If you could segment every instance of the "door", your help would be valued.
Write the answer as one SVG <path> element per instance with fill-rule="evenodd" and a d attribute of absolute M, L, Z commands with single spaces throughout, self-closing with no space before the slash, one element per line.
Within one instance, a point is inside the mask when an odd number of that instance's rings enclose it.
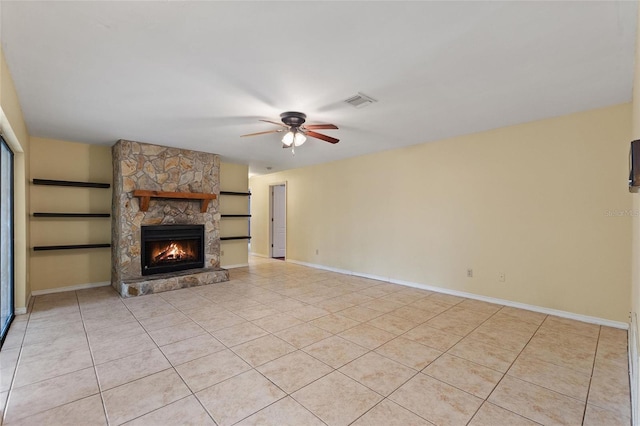
<path fill-rule="evenodd" d="M 14 316 L 14 303 L 13 299 L 14 277 L 14 269 L 13 267 L 14 257 L 13 238 L 14 240 L 13 225 L 13 154 L 4 140 L 0 137 L 0 346 L 2 345 L 10 324 Z"/>
<path fill-rule="evenodd" d="M 286 185 L 276 185 L 271 187 L 271 194 L 272 198 L 271 203 L 272 208 L 271 217 L 271 230 L 272 252 L 271 257 L 276 258 L 284 258 L 286 251 Z"/>

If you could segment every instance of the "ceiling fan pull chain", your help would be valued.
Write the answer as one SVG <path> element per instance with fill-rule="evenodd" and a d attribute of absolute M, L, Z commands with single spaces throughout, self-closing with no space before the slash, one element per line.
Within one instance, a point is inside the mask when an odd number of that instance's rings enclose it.
<path fill-rule="evenodd" d="M 293 144 L 291 145 L 292 149 L 292 155 L 295 156 L 295 144 Z"/>

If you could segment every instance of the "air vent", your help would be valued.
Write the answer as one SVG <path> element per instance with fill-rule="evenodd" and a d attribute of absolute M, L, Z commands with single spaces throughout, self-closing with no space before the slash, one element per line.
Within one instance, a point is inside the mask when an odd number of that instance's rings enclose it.
<path fill-rule="evenodd" d="M 362 108 L 367 106 L 377 101 L 370 97 L 359 92 L 356 95 L 349 98 L 344 101 L 346 103 L 351 105 L 356 108 Z"/>

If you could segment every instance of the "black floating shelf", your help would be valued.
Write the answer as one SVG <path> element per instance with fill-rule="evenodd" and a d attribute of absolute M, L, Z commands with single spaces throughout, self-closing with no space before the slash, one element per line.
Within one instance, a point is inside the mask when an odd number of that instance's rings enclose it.
<path fill-rule="evenodd" d="M 220 239 L 221 241 L 226 240 L 238 240 L 247 239 L 251 239 L 251 237 L 249 236 L 235 236 L 231 237 L 220 237 Z"/>
<path fill-rule="evenodd" d="M 251 193 L 249 192 L 242 192 L 224 191 L 220 191 L 220 195 L 226 195 L 245 196 L 251 196 Z"/>
<path fill-rule="evenodd" d="M 224 218 L 247 218 L 252 216 L 249 214 L 222 214 L 221 217 Z"/>
<path fill-rule="evenodd" d="M 33 215 L 34 217 L 55 218 L 107 218 L 111 216 L 110 213 L 60 213 L 38 212 L 34 212 Z"/>
<path fill-rule="evenodd" d="M 32 250 L 36 251 L 63 250 L 76 249 L 81 249 L 102 248 L 106 248 L 111 247 L 111 244 L 91 244 L 71 245 L 67 245 L 45 246 L 34 246 Z"/>
<path fill-rule="evenodd" d="M 111 184 L 107 183 L 84 182 L 74 181 L 56 180 L 40 179 L 33 179 L 33 184 L 38 185 L 61 186 L 78 187 L 101 188 L 110 188 Z"/>

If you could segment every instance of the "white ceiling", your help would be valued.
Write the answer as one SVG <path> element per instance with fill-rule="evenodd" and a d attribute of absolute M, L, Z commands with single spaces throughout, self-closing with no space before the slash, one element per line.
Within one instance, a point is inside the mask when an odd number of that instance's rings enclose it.
<path fill-rule="evenodd" d="M 637 2 L 400 2 L 268 2 L 177 2 L 2 1 L 0 36 L 5 55 L 17 88 L 29 132 L 33 136 L 110 145 L 120 138 L 217 153 L 227 161 L 249 164 L 253 174 L 298 167 L 630 101 L 632 90 Z M 342 140 L 337 146 L 311 139 L 294 155 L 280 148 L 278 133 L 241 139 L 238 135 L 276 128 L 257 119 L 278 119 L 279 113 L 290 110 L 306 112 L 310 123 L 330 122 L 341 128 L 323 132 Z M 341 102 L 360 91 L 380 101 L 360 110 Z"/>

